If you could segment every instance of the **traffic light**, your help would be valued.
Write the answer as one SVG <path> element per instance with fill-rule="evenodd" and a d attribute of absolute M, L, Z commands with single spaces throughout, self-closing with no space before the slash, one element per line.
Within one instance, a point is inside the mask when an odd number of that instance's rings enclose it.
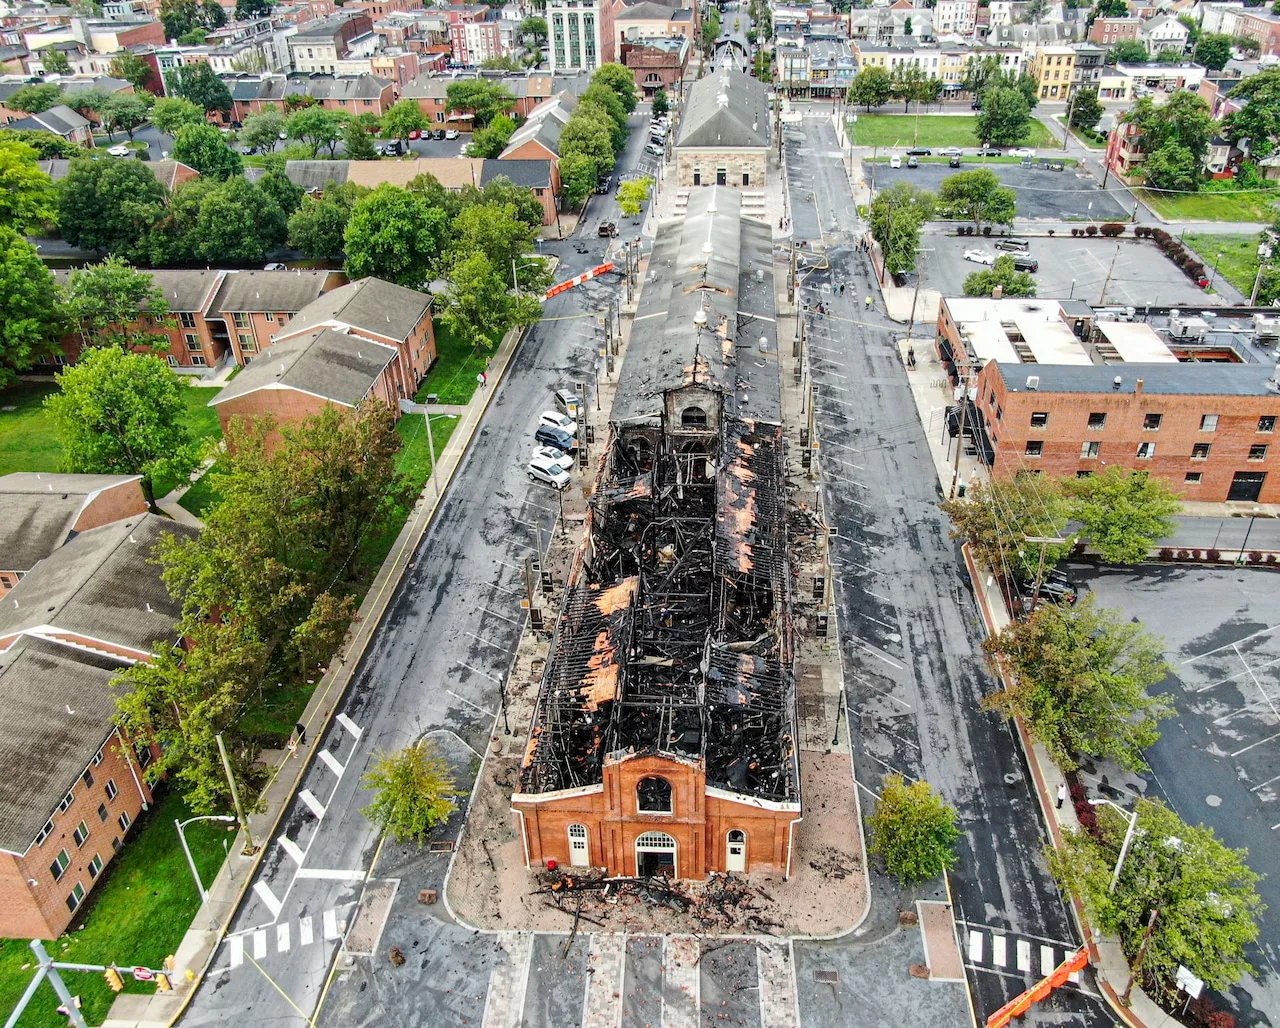
<path fill-rule="evenodd" d="M 116 967 L 112 966 L 107 968 L 104 972 L 104 977 L 106 982 L 113 992 L 122 992 L 124 985 L 120 972 Z"/>
<path fill-rule="evenodd" d="M 168 974 L 163 972 L 156 975 L 156 983 L 157 991 L 162 992 L 167 992 L 172 990 L 172 986 Z"/>

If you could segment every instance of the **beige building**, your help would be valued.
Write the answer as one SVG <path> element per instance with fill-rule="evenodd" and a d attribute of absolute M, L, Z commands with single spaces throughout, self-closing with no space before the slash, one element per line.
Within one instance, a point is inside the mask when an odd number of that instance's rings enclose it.
<path fill-rule="evenodd" d="M 721 185 L 759 189 L 765 186 L 767 159 L 770 142 L 769 109 L 766 86 L 746 74 L 727 68 L 714 75 L 699 79 L 692 87 L 675 146 L 679 186 Z"/>
<path fill-rule="evenodd" d="M 1038 46 L 1028 69 L 1029 74 L 1038 82 L 1039 96 L 1042 100 L 1066 99 L 1070 93 L 1076 57 L 1076 51 L 1071 46 Z"/>

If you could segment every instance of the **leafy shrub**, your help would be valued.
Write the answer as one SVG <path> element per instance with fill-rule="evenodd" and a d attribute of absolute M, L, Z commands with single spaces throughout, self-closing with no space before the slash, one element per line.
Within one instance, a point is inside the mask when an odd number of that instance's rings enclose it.
<path fill-rule="evenodd" d="M 1270 564 L 1276 564 L 1278 559 L 1276 554 L 1270 554 L 1270 553 L 1265 556 L 1265 563 Z"/>
<path fill-rule="evenodd" d="M 1210 549 L 1205 552 L 1206 557 L 1209 561 L 1218 562 L 1221 558 L 1221 554 L 1219 550 L 1215 549 Z"/>
<path fill-rule="evenodd" d="M 1193 549 L 1191 552 L 1193 559 L 1198 560 L 1202 559 L 1203 553 L 1200 549 Z"/>
<path fill-rule="evenodd" d="M 1078 237 L 1081 231 L 1077 228 L 1072 228 L 1071 233 L 1073 237 Z"/>
<path fill-rule="evenodd" d="M 1190 552 L 1186 549 L 1179 549 L 1177 552 L 1177 558 L 1180 560 L 1186 560 L 1190 558 Z"/>
<path fill-rule="evenodd" d="M 1099 837 L 1099 831 L 1096 810 L 1094 806 L 1086 801 L 1081 801 L 1074 804 L 1079 824 L 1086 833 L 1095 838 Z"/>
<path fill-rule="evenodd" d="M 1088 225 L 1085 230 L 1086 235 L 1091 238 L 1097 235 L 1098 231 L 1097 227 L 1094 225 Z"/>
<path fill-rule="evenodd" d="M 992 231 L 991 226 L 983 226 L 983 233 L 984 237 L 989 237 Z"/>
<path fill-rule="evenodd" d="M 1113 238 L 1122 235 L 1124 231 L 1124 225 L 1117 223 L 1106 223 L 1101 226 L 1100 231 L 1104 237 Z"/>
<path fill-rule="evenodd" d="M 1260 551 L 1254 550 L 1256 551 L 1250 551 L 1248 555 L 1248 561 L 1251 563 L 1261 563 L 1263 555 Z"/>
<path fill-rule="evenodd" d="M 1159 559 L 1164 560 L 1172 560 L 1175 554 L 1173 549 L 1168 547 L 1161 547 L 1158 552 Z"/>
<path fill-rule="evenodd" d="M 1055 230 L 1053 229 L 1048 229 L 1047 232 L 1048 235 L 1051 239 L 1055 234 Z"/>

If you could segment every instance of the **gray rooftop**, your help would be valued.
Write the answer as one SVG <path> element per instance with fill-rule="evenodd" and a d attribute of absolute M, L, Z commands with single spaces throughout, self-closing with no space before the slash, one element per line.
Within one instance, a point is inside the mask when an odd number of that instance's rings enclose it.
<path fill-rule="evenodd" d="M 740 215 L 740 193 L 724 186 L 692 190 L 685 217 L 664 223 L 658 229 L 649 265 L 651 280 L 643 284 L 627 358 L 624 363 L 610 420 L 620 423 L 656 422 L 664 393 L 691 384 L 696 370 L 697 379 L 724 394 L 727 414 L 773 424 L 782 423 L 775 314 L 771 226 Z M 707 327 L 698 333 L 693 318 L 706 299 Z"/>
<path fill-rule="evenodd" d="M 46 640 L 24 637 L 0 654 L 0 698 L 6 713 L 0 724 L 0 850 L 18 854 L 26 852 L 67 791 L 78 785 L 78 779 L 111 732 L 117 693 L 109 683 L 127 664 L 100 653 L 89 653 Z M 123 789 L 131 783 L 117 783 Z"/>
<path fill-rule="evenodd" d="M 321 329 L 304 335 L 280 341 L 245 367 L 209 404 L 213 406 L 261 389 L 294 389 L 349 406 L 355 406 L 367 396 L 385 367 L 397 357 L 395 347 L 330 329 Z"/>
<path fill-rule="evenodd" d="M 745 73 L 726 68 L 695 82 L 691 89 L 677 140 L 676 147 L 769 147 L 769 113 L 766 86 Z"/>
<path fill-rule="evenodd" d="M 144 651 L 152 651 L 157 641 L 172 641 L 181 606 L 171 598 L 161 578 L 161 569 L 151 562 L 157 542 L 165 535 L 195 537 L 196 530 L 152 514 L 142 514 L 86 531 L 54 551 L 27 574 L 6 596 L 0 607 L 0 637 L 51 625 L 59 630 Z"/>
<path fill-rule="evenodd" d="M 329 322 L 344 324 L 361 331 L 402 341 L 408 338 L 430 307 L 432 298 L 427 294 L 375 278 L 364 278 L 325 293 L 299 311 L 289 323 L 286 331 L 289 336 Z"/>
<path fill-rule="evenodd" d="M 288 271 L 229 271 L 211 307 L 212 312 L 228 313 L 241 312 L 283 312 L 294 314 L 321 295 L 327 281 L 334 272 L 323 270 L 292 270 Z"/>
<path fill-rule="evenodd" d="M 1039 377 L 1038 391 L 1052 393 L 1114 393 L 1133 396 L 1136 391 L 1136 381 L 1142 379 L 1142 395 L 1250 396 L 1275 396 L 1280 410 L 1280 396 L 1267 384 L 1275 371 L 1271 365 L 1205 361 L 1170 363 L 1130 363 L 1103 365 L 1000 364 L 998 369 L 1011 391 L 1025 390 L 1027 377 L 1033 374 Z M 1117 389 L 1113 382 L 1118 376 L 1122 383 Z"/>
<path fill-rule="evenodd" d="M 0 570 L 27 572 L 68 540 L 74 525 L 85 505 L 101 490 L 136 480 L 139 476 L 26 473 L 13 473 L 0 478 Z"/>
<path fill-rule="evenodd" d="M 306 191 L 322 191 L 331 183 L 344 184 L 347 180 L 349 162 L 345 160 L 290 160 L 286 162 L 285 173 L 292 183 Z"/>
<path fill-rule="evenodd" d="M 516 186 L 530 188 L 551 188 L 551 164 L 549 160 L 509 159 L 503 160 L 484 160 L 482 166 L 481 185 L 484 186 L 503 177 Z"/>
<path fill-rule="evenodd" d="M 55 105 L 45 111 L 12 121 L 5 127 L 15 130 L 44 130 L 64 137 L 79 129 L 88 128 L 89 122 L 80 115 L 65 105 Z"/>
<path fill-rule="evenodd" d="M 378 99 L 391 83 L 390 80 L 367 74 L 352 76 L 336 76 L 325 74 L 294 74 L 287 76 L 275 73 L 220 76 L 236 101 L 268 100 L 280 101 L 289 96 L 309 96 L 319 100 L 364 99 Z"/>

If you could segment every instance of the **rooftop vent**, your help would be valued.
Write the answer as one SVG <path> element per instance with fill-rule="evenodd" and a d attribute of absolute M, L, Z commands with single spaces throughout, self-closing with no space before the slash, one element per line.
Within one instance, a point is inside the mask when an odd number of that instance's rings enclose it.
<path fill-rule="evenodd" d="M 1040 381 L 1039 376 L 1035 375 L 1027 377 L 1026 384 L 1026 388 L 1033 391 L 1038 389 Z"/>
<path fill-rule="evenodd" d="M 1118 375 L 1113 379 L 1113 390 L 1119 390 L 1122 384 L 1122 377 Z"/>

